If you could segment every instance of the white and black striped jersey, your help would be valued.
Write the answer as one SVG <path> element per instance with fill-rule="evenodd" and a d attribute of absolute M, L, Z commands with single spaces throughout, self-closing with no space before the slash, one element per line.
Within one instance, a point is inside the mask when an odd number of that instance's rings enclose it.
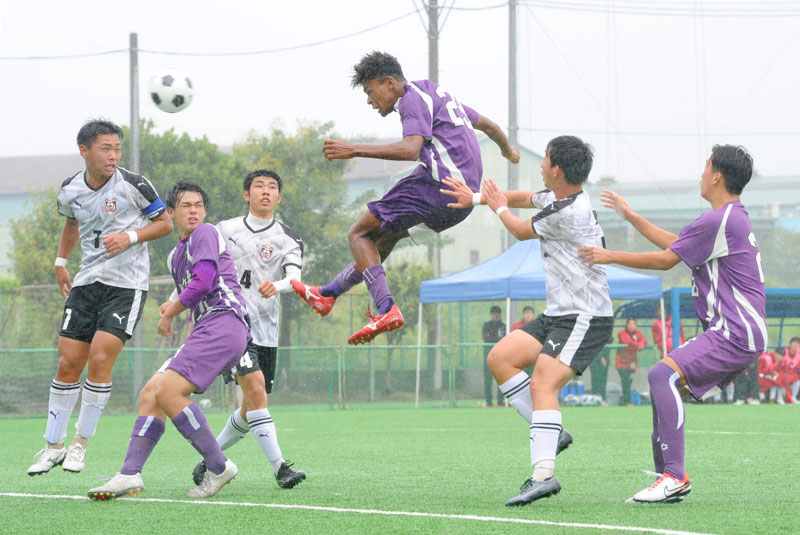
<path fill-rule="evenodd" d="M 284 271 L 289 265 L 302 269 L 303 242 L 298 233 L 288 226 L 274 219 L 271 224 L 259 230 L 248 224 L 247 215 L 219 222 L 217 226 L 227 243 L 239 275 L 239 282 L 242 289 L 242 294 L 246 301 L 251 323 L 251 331 L 254 344 L 267 347 L 277 347 L 279 330 L 280 294 L 265 299 L 258 291 L 259 285 L 265 281 L 274 282 L 284 278 Z"/>
<path fill-rule="evenodd" d="M 84 170 L 64 181 L 57 198 L 58 212 L 65 217 L 77 219 L 79 226 L 80 245 L 83 253 L 80 268 L 73 280 L 73 286 L 87 285 L 96 282 L 123 288 L 148 290 L 150 263 L 147 242 L 139 242 L 130 246 L 116 256 L 108 257 L 101 236 L 114 233 L 119 233 L 141 229 L 166 210 L 154 187 L 145 177 L 130 172 L 122 168 L 118 168 L 103 186 L 95 190 L 86 183 Z"/>
<path fill-rule="evenodd" d="M 549 316 L 558 316 L 572 314 L 587 314 L 593 316 L 613 316 L 613 311 L 604 267 L 600 265 L 588 266 L 578 258 L 578 247 L 604 247 L 604 236 L 587 194 L 582 191 L 565 198 L 557 200 L 552 190 L 546 189 L 532 195 L 531 202 L 534 207 L 542 209 L 531 220 L 533 231 L 541 237 L 541 249 L 547 292 L 545 314 Z"/>

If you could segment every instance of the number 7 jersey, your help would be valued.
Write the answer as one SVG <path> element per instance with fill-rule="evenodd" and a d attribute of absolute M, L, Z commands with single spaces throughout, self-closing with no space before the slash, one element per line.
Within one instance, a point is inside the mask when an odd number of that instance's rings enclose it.
<path fill-rule="evenodd" d="M 303 242 L 298 233 L 288 226 L 274 219 L 269 225 L 261 229 L 256 229 L 249 225 L 245 216 L 219 222 L 217 226 L 227 243 L 238 273 L 242 294 L 246 301 L 251 323 L 251 331 L 254 344 L 267 347 L 278 347 L 280 301 L 280 294 L 267 298 L 262 297 L 257 288 L 265 281 L 274 282 L 284 278 L 284 271 L 287 266 L 302 267 Z"/>
<path fill-rule="evenodd" d="M 81 250 L 83 254 L 79 270 L 73 281 L 73 286 L 87 285 L 97 281 L 115 287 L 148 291 L 150 264 L 147 242 L 141 242 L 131 245 L 113 257 L 108 256 L 103 243 L 102 235 L 126 232 L 143 228 L 166 210 L 153 185 L 144 177 L 118 167 L 114 173 L 102 187 L 93 190 L 86 182 L 84 170 L 65 180 L 57 197 L 58 211 L 61 215 L 78 220 Z"/>

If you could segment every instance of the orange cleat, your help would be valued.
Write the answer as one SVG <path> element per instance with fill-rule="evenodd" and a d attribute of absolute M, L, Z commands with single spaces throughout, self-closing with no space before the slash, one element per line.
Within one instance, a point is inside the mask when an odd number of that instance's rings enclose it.
<path fill-rule="evenodd" d="M 293 279 L 289 282 L 293 290 L 302 300 L 309 304 L 316 313 L 323 317 L 330 313 L 335 303 L 335 298 L 323 296 L 319 293 L 320 286 L 308 286 L 297 280 Z"/>
<path fill-rule="evenodd" d="M 387 313 L 373 317 L 370 313 L 364 314 L 372 320 L 364 327 L 359 330 L 348 338 L 348 343 L 354 345 L 370 343 L 376 336 L 384 332 L 397 330 L 403 327 L 404 323 L 404 319 L 399 307 L 395 304 Z"/>

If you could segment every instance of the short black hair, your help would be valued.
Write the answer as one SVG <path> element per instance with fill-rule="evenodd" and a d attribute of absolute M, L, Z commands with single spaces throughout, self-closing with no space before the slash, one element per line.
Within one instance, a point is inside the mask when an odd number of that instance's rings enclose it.
<path fill-rule="evenodd" d="M 529 310 L 532 312 L 534 312 L 534 311 L 533 307 L 529 306 L 525 306 L 523 309 L 523 313 Z"/>
<path fill-rule="evenodd" d="M 794 342 L 796 342 L 800 343 L 800 338 L 798 337 L 792 337 L 789 342 L 790 344 Z"/>
<path fill-rule="evenodd" d="M 560 167 L 564 173 L 566 182 L 572 185 L 580 185 L 585 183 L 592 168 L 594 151 L 593 147 L 576 136 L 559 136 L 551 140 L 548 144 L 545 152 L 550 158 L 551 165 Z"/>
<path fill-rule="evenodd" d="M 196 192 L 201 195 L 205 208 L 208 209 L 209 205 L 209 197 L 202 187 L 195 183 L 187 181 L 178 181 L 173 187 L 166 196 L 166 206 L 169 208 L 175 209 L 177 203 L 182 193 L 187 192 Z"/>
<path fill-rule="evenodd" d="M 245 176 L 243 182 L 243 190 L 249 192 L 251 185 L 253 181 L 256 177 L 268 177 L 272 178 L 276 180 L 278 185 L 279 193 L 282 191 L 282 180 L 278 173 L 274 171 L 266 169 L 258 169 L 253 171 L 252 171 Z"/>
<path fill-rule="evenodd" d="M 752 176 L 753 166 L 753 158 L 745 148 L 741 146 L 727 145 L 714 145 L 712 149 L 711 162 L 713 172 L 720 172 L 723 176 L 725 187 L 728 192 L 736 195 L 741 194 L 745 186 L 750 180 Z"/>
<path fill-rule="evenodd" d="M 103 119 L 89 119 L 81 127 L 77 136 L 77 142 L 78 146 L 82 145 L 90 148 L 98 135 L 115 134 L 121 139 L 123 138 L 123 132 L 121 128 L 113 122 Z"/>
<path fill-rule="evenodd" d="M 501 309 L 499 306 L 495 305 L 493 305 L 490 309 L 490 313 L 501 313 Z"/>
<path fill-rule="evenodd" d="M 351 80 L 352 87 L 363 86 L 371 80 L 382 80 L 390 76 L 399 81 L 405 81 L 401 66 L 396 58 L 388 53 L 374 51 L 365 55 L 354 67 L 354 73 Z"/>

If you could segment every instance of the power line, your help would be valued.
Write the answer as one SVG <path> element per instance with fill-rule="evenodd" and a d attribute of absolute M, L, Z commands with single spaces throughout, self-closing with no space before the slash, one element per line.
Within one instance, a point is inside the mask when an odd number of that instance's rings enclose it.
<path fill-rule="evenodd" d="M 394 23 L 417 13 L 420 9 L 416 9 L 382 23 L 365 28 L 348 34 L 303 44 L 271 49 L 237 52 L 214 52 L 204 53 L 167 51 L 143 49 L 137 49 L 141 53 L 160 55 L 172 55 L 202 57 L 245 56 L 269 54 L 313 47 L 353 37 Z M 88 53 L 65 55 L 43 56 L 0 56 L 0 60 L 12 61 L 17 60 L 51 60 L 74 59 L 107 55 L 121 53 L 128 53 L 131 49 L 125 48 Z"/>

